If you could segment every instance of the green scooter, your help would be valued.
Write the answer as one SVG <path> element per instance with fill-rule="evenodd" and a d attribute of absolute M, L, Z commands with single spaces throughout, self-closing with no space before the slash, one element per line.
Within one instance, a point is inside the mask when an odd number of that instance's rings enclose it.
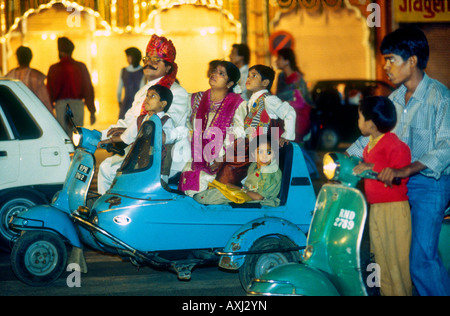
<path fill-rule="evenodd" d="M 351 157 L 338 153 L 329 153 L 324 156 L 324 173 L 328 180 L 335 181 L 323 185 L 318 195 L 307 241 L 307 245 L 303 253 L 303 259 L 301 263 L 292 263 L 279 266 L 270 270 L 259 279 L 254 279 L 247 289 L 249 295 L 297 295 L 320 296 L 335 296 L 339 295 L 352 296 L 377 295 L 379 287 L 379 281 L 377 267 L 371 260 L 370 255 L 368 237 L 365 233 L 365 227 L 368 210 L 364 195 L 356 186 L 362 177 L 376 179 L 377 173 L 368 170 L 357 176 L 353 174 L 353 168 L 360 162 L 359 158 Z"/>

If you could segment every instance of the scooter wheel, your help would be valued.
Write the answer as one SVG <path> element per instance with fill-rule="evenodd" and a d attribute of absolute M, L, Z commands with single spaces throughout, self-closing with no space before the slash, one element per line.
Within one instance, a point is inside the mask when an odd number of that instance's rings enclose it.
<path fill-rule="evenodd" d="M 239 276 L 242 287 L 246 290 L 254 278 L 259 278 L 271 269 L 277 266 L 291 262 L 296 262 L 300 261 L 300 256 L 298 251 L 284 252 L 279 252 L 273 251 L 273 252 L 257 254 L 246 255 L 244 263 L 239 270 Z M 295 245 L 291 240 L 283 236 L 267 236 L 256 240 L 250 249 L 250 251 L 263 251 L 275 249 L 284 249 L 294 247 Z"/>
<path fill-rule="evenodd" d="M 15 244 L 11 253 L 11 263 L 13 271 L 19 280 L 31 286 L 45 286 L 55 281 L 63 273 L 67 260 L 67 250 L 65 245 L 61 238 L 54 233 L 38 231 L 28 231 L 21 236 Z"/>

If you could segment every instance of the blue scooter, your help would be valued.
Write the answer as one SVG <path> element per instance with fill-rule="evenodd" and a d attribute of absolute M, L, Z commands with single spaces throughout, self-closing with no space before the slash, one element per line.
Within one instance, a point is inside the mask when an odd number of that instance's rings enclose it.
<path fill-rule="evenodd" d="M 315 194 L 303 156 L 297 144 L 282 147 L 279 157 L 283 177 L 280 195 L 281 204 L 277 208 L 250 202 L 245 204 L 203 205 L 181 192 L 172 189 L 161 182 L 162 127 L 159 118 L 155 115 L 142 124 L 135 141 L 118 171 L 110 189 L 102 196 L 90 196 L 88 190 L 94 174 L 95 164 L 94 152 L 100 139 L 100 132 L 81 129 L 79 133 L 81 147 L 77 148 L 63 188 L 54 198 L 51 205 L 36 206 L 15 216 L 10 223 L 11 228 L 23 232 L 15 244 L 11 254 L 11 264 L 16 276 L 25 283 L 36 286 L 51 283 L 59 277 L 69 263 L 78 263 L 82 272 L 88 272 L 83 251 L 85 245 L 102 252 L 116 254 L 138 265 L 146 265 L 175 272 L 179 279 L 188 280 L 194 267 L 201 265 L 218 264 L 224 268 L 242 271 L 241 281 L 245 288 L 254 276 L 258 277 L 268 269 L 278 264 L 297 261 L 300 256 L 300 251 L 306 244 L 306 236 L 315 202 Z M 179 254 L 178 259 L 170 258 L 174 253 Z"/>

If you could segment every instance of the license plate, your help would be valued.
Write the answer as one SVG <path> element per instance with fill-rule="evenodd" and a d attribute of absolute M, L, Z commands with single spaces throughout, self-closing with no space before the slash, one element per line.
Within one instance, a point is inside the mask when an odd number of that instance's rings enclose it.
<path fill-rule="evenodd" d="M 86 182 L 87 176 L 79 172 L 76 172 L 75 177 L 75 179 L 77 179 L 81 181 Z"/>
<path fill-rule="evenodd" d="M 89 174 L 91 170 L 92 169 L 84 165 L 80 164 L 78 168 L 78 171 L 81 171 L 82 173 Z"/>

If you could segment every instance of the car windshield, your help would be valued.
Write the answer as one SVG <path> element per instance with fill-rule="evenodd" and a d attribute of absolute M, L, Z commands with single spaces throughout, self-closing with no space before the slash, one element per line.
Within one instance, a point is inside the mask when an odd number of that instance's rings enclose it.
<path fill-rule="evenodd" d="M 154 133 L 155 127 L 154 122 L 150 121 L 146 121 L 142 126 L 139 131 L 138 135 L 135 142 L 134 142 L 130 151 L 126 157 L 121 167 L 122 174 L 137 172 L 148 169 L 152 166 L 153 160 L 154 138 Z"/>

